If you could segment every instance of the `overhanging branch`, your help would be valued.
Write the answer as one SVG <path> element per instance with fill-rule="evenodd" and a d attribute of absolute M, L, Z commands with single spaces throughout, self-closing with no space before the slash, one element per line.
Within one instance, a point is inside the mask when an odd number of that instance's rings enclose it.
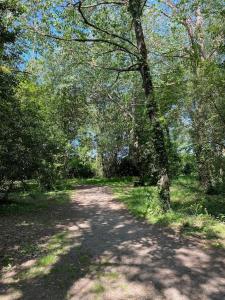
<path fill-rule="evenodd" d="M 82 8 L 93 8 L 98 6 L 107 5 L 121 5 L 121 6 L 125 4 L 124 2 L 120 1 L 105 1 L 97 3 L 88 5 L 82 5 Z M 75 6 L 79 3 L 77 3 L 73 6 Z"/>
<path fill-rule="evenodd" d="M 91 42 L 96 43 L 100 43 L 112 45 L 124 52 L 136 57 L 139 58 L 138 54 L 131 51 L 126 47 L 114 41 L 108 40 L 110 39 L 98 38 L 66 38 L 62 37 L 52 34 L 42 32 L 34 28 L 30 28 L 28 29 L 44 37 L 46 37 L 57 40 L 65 42 L 75 42 L 86 43 Z"/>
<path fill-rule="evenodd" d="M 116 34 L 117 33 L 110 32 L 102 28 L 101 28 L 94 24 L 89 21 L 84 14 L 82 10 L 82 1 L 79 1 L 78 6 L 78 10 L 85 24 L 89 26 L 90 27 L 94 28 L 96 30 L 106 34 L 112 37 L 117 38 L 123 41 L 128 43 L 134 47 L 136 50 L 137 48 L 137 46 L 130 41 L 130 40 L 126 38 Z"/>
<path fill-rule="evenodd" d="M 107 67 L 99 65 L 91 65 L 94 67 L 100 68 L 106 70 L 115 71 L 119 73 L 128 72 L 139 71 L 140 69 L 140 67 L 139 63 L 137 63 L 132 65 L 131 65 L 125 68 L 109 67 Z"/>

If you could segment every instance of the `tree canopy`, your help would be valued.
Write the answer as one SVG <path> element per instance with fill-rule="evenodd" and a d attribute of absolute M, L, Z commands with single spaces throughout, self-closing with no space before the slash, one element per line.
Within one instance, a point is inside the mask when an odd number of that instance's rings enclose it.
<path fill-rule="evenodd" d="M 170 183 L 173 178 L 183 173 L 192 173 L 197 175 L 202 187 L 206 193 L 223 192 L 225 185 L 225 133 L 224 68 L 224 12 L 223 1 L 186 0 L 182 1 L 163 0 L 159 1 L 129 0 L 108 1 L 92 0 L 75 1 L 57 0 L 40 1 L 28 0 L 2 0 L 0 4 L 0 148 L 0 186 L 5 199 L 14 182 L 36 179 L 42 188 L 52 188 L 59 178 L 74 176 L 134 176 L 139 178 L 137 184 L 147 184 L 158 185 L 159 197 L 163 210 L 170 210 Z"/>

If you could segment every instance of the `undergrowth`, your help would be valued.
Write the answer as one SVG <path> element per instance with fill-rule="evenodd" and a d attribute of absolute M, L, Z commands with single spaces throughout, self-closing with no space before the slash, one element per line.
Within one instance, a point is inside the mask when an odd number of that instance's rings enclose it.
<path fill-rule="evenodd" d="M 212 245 L 219 247 L 223 247 L 225 238 L 225 195 L 205 195 L 201 189 L 197 181 L 194 177 L 187 177 L 183 176 L 173 181 L 171 188 L 171 210 L 166 213 L 163 213 L 157 195 L 157 187 L 133 187 L 129 186 L 125 188 L 122 186 L 113 187 L 113 190 L 119 200 L 126 204 L 127 207 L 132 214 L 139 218 L 145 218 L 152 224 L 157 224 L 175 227 L 179 229 L 182 234 L 189 235 L 197 235 L 212 240 Z"/>

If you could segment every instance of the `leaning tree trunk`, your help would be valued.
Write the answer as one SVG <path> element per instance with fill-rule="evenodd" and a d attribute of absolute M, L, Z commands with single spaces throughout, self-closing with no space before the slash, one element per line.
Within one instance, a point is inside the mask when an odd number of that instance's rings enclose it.
<path fill-rule="evenodd" d="M 159 178 L 158 183 L 160 199 L 162 203 L 162 206 L 165 211 L 170 209 L 170 191 L 168 171 L 168 158 L 166 148 L 165 146 L 164 133 L 159 120 L 157 105 L 154 97 L 154 93 L 150 69 L 148 62 L 148 56 L 146 44 L 142 26 L 141 18 L 143 5 L 141 0 L 129 0 L 129 8 L 128 8 L 133 20 L 133 24 L 135 32 L 137 46 L 139 51 L 140 57 L 140 71 L 142 78 L 145 95 L 148 105 L 148 112 L 149 118 L 151 122 L 153 135 L 153 141 L 155 150 L 157 157 Z"/>

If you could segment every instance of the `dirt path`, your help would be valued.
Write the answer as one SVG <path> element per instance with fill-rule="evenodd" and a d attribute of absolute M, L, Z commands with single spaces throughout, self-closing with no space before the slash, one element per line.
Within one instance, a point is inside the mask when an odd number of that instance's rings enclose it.
<path fill-rule="evenodd" d="M 114 199 L 108 188 L 89 186 L 78 187 L 72 198 L 72 201 L 42 215 L 28 216 L 12 220 L 12 224 L 6 224 L 12 227 L 11 232 L 6 233 L 13 235 L 17 229 L 17 235 L 13 245 L 5 243 L 10 250 L 15 248 L 23 236 L 26 243 L 32 243 L 42 245 L 48 244 L 48 250 L 51 254 L 56 252 L 56 259 L 51 263 L 43 264 L 43 260 L 38 262 L 38 256 L 18 258 L 16 266 L 3 272 L 3 279 L 0 285 L 0 300 L 29 299 L 35 300 L 42 299 L 56 300 L 61 299 L 85 299 L 89 300 L 96 299 L 122 300 L 131 299 L 169 299 L 173 300 L 202 299 L 200 300 L 215 299 L 221 300 L 225 299 L 225 255 L 222 250 L 214 249 L 207 249 L 196 239 L 183 239 L 171 229 L 149 225 L 137 220 L 128 213 L 124 206 Z M 4 220 L 1 220 L 1 228 L 4 232 Z"/>

